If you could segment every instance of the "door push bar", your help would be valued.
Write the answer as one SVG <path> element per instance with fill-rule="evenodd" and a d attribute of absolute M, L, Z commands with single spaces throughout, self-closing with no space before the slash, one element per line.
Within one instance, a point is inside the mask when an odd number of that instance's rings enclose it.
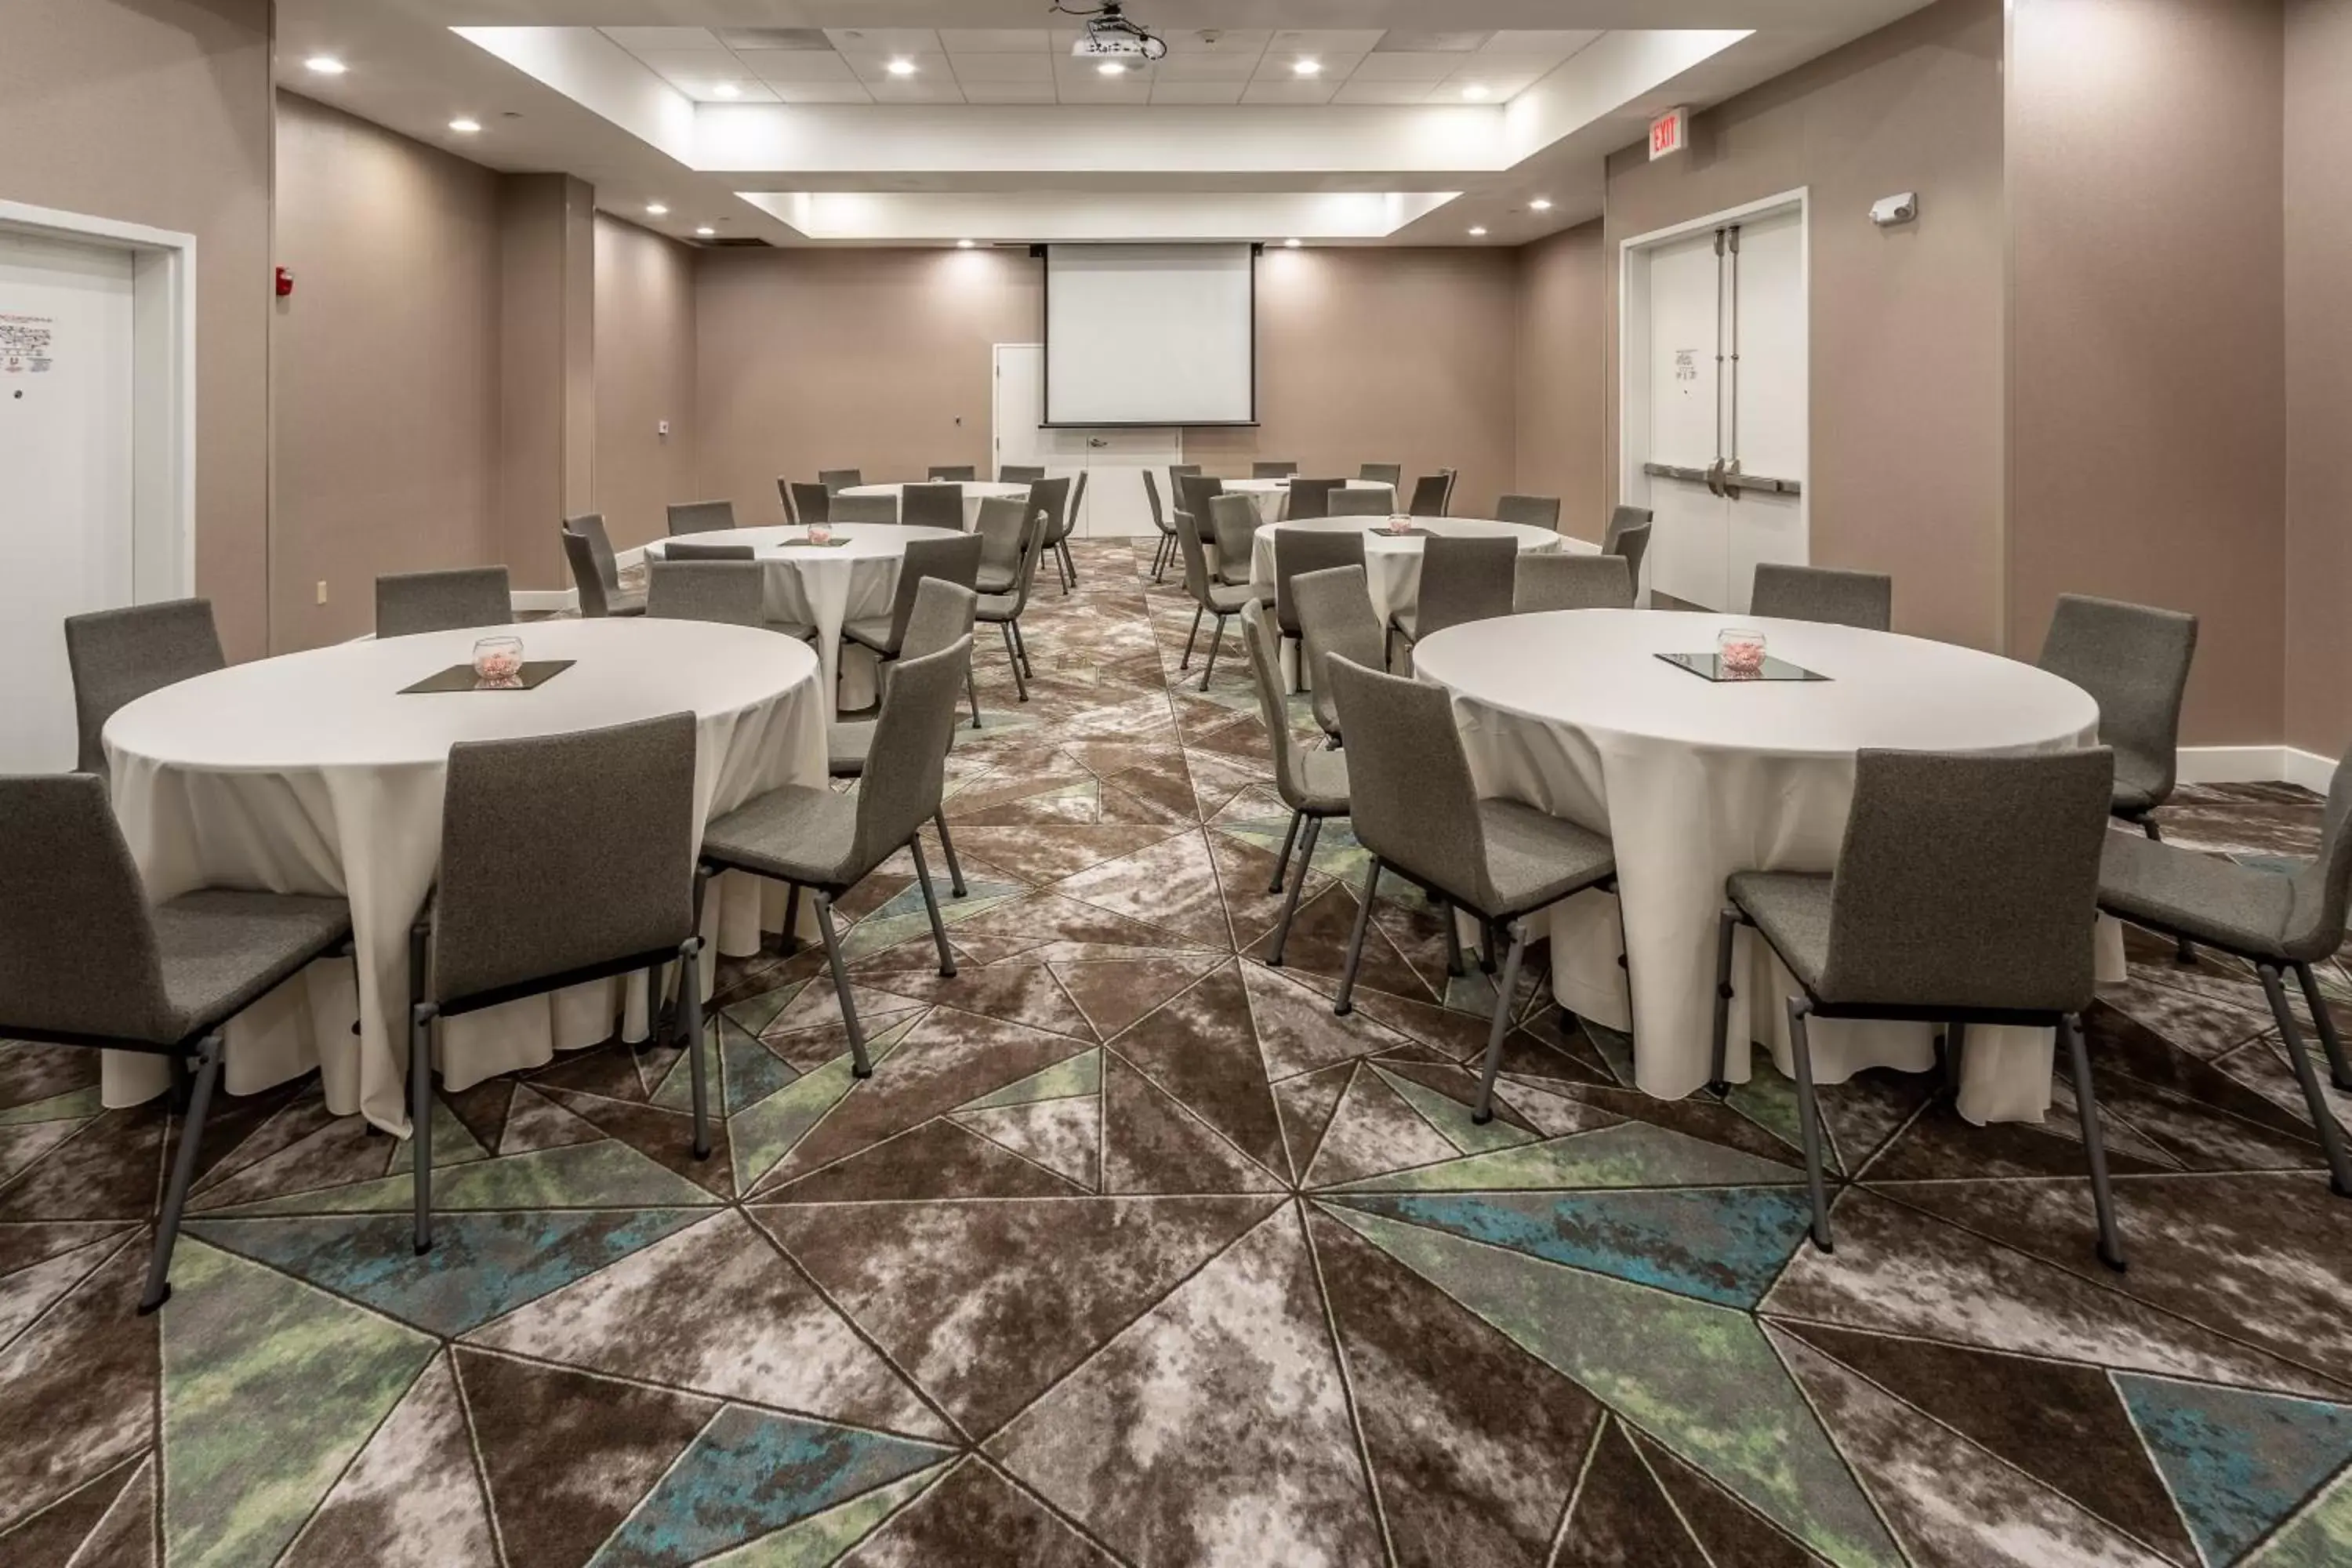
<path fill-rule="evenodd" d="M 1801 481 L 1746 474 L 1735 470 L 1727 460 L 1718 458 L 1703 468 L 1650 462 L 1642 466 L 1646 476 L 1706 485 L 1712 495 L 1737 500 L 1746 491 L 1792 496 L 1801 495 Z"/>

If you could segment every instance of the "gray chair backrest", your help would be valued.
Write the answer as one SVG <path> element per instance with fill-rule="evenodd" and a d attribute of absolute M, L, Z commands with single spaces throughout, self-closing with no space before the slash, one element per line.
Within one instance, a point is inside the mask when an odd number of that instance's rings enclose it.
<path fill-rule="evenodd" d="M 1520 555 L 1516 563 L 1513 611 L 1520 614 L 1578 609 L 1622 609 L 1633 606 L 1633 584 L 1627 562 L 1619 556 L 1550 552 Z"/>
<path fill-rule="evenodd" d="M 1499 497 L 1494 515 L 1497 521 L 1538 527 L 1557 531 L 1560 509 L 1559 498 L 1554 497 L 1511 494 Z"/>
<path fill-rule="evenodd" d="M 597 562 L 593 542 L 567 523 L 560 531 L 568 563 L 574 581 L 582 616 L 594 618 L 609 616 L 613 590 L 608 586 Z"/>
<path fill-rule="evenodd" d="M 1275 768 L 1276 787 L 1285 803 L 1296 808 L 1306 796 L 1304 748 L 1289 721 L 1288 707 L 1278 652 L 1278 635 L 1267 620 L 1265 604 L 1252 601 L 1240 613 Z"/>
<path fill-rule="evenodd" d="M 1374 489 L 1349 488 L 1335 489 L 1327 500 L 1328 515 L 1334 517 L 1384 517 L 1391 515 L 1395 507 L 1394 489 L 1385 491 Z"/>
<path fill-rule="evenodd" d="M 1152 469 L 1147 468 L 1140 472 L 1154 527 L 1163 535 L 1171 534 L 1174 531 L 1168 519 L 1160 490 Z"/>
<path fill-rule="evenodd" d="M 1193 531 L 1206 542 L 1213 540 L 1213 518 L 1210 510 L 1210 502 L 1223 491 L 1222 479 L 1195 473 L 1178 476 L 1178 510 L 1182 516 L 1191 518 Z"/>
<path fill-rule="evenodd" d="M 765 568 L 749 560 L 694 560 L 667 559 L 650 563 L 646 612 L 647 616 L 718 622 L 758 627 L 764 626 Z"/>
<path fill-rule="evenodd" d="M 1299 465 L 1295 461 L 1273 460 L 1253 461 L 1252 475 L 1253 479 L 1276 479 L 1291 477 L 1298 472 Z"/>
<path fill-rule="evenodd" d="M 119 709 L 154 690 L 226 667 L 209 599 L 189 598 L 89 613 L 65 618 L 63 627 L 76 706 L 79 771 L 103 776 L 109 770 L 101 740 L 104 724 Z"/>
<path fill-rule="evenodd" d="M 788 484 L 787 492 L 793 520 L 801 526 L 828 522 L 832 520 L 831 491 L 822 484 L 794 481 Z"/>
<path fill-rule="evenodd" d="M 375 634 L 379 638 L 451 629 L 510 624 L 514 620 L 506 567 L 495 566 L 381 575 L 375 582 Z"/>
<path fill-rule="evenodd" d="M 1040 479 L 1031 481 L 1029 503 L 1032 509 L 1044 511 L 1046 517 L 1043 538 L 1049 542 L 1065 536 L 1068 528 L 1067 519 L 1071 512 L 1073 479 L 1067 476 L 1057 479 Z"/>
<path fill-rule="evenodd" d="M 1437 535 L 1423 541 L 1423 557 L 1413 629 L 1417 639 L 1453 626 L 1507 616 L 1512 612 L 1518 546 L 1516 539 Z"/>
<path fill-rule="evenodd" d="M 104 781 L 87 773 L 0 776 L 0 1036 L 15 1030 L 81 1034 L 149 1044 L 177 1043 L 185 1024 L 170 1004 L 163 985 L 159 951 L 141 877 L 110 805 Z"/>
<path fill-rule="evenodd" d="M 1350 797 L 1350 826 L 1360 843 L 1394 868 L 1470 906 L 1475 912 L 1492 911 L 1498 904 L 1489 879 L 1476 790 L 1462 746 L 1449 694 L 1442 687 L 1380 673 L 1351 659 L 1335 657 L 1325 667 L 1346 741 Z"/>
<path fill-rule="evenodd" d="M 1286 518 L 1295 521 L 1315 520 L 1328 517 L 1331 494 L 1344 483 L 1342 479 L 1294 478 L 1287 489 Z"/>
<path fill-rule="evenodd" d="M 962 534 L 951 539 L 923 538 L 908 542 L 894 591 L 888 647 L 893 653 L 901 653 L 921 586 L 926 578 L 940 578 L 971 591 L 975 588 L 984 542 L 976 534 Z"/>
<path fill-rule="evenodd" d="M 1653 523 L 1654 514 L 1651 509 L 1622 505 L 1614 508 L 1605 527 L 1601 546 L 1604 553 L 1623 555 L 1628 552 L 1621 547 L 1621 542 L 1629 531 L 1638 529 L 1646 531 Z"/>
<path fill-rule="evenodd" d="M 1075 485 L 1063 515 L 1055 542 L 1058 544 L 1071 537 L 1083 518 L 1086 497 L 1091 470 L 1082 470 L 1076 478 Z"/>
<path fill-rule="evenodd" d="M 2153 796 L 2159 803 L 2169 795 L 2177 781 L 2177 752 L 2180 710 L 2199 635 L 2197 617 L 2183 613 L 2082 595 L 2061 595 L 2038 662 L 2040 667 L 2078 685 L 2094 698 L 2100 710 L 2100 742 L 2116 749 L 2127 776 L 2159 781 Z"/>
<path fill-rule="evenodd" d="M 1402 466 L 1398 464 L 1367 463 L 1360 466 L 1359 479 L 1385 482 L 1393 489 L 1402 485 Z"/>
<path fill-rule="evenodd" d="M 2115 760 L 2107 747 L 2012 756 L 1862 751 L 1857 757 L 1853 804 L 1832 882 L 1828 947 L 1819 990 L 1824 1002 L 2073 1012 L 2089 1005 L 2095 989 L 2094 940 L 2102 847 L 2107 826 Z"/>
<path fill-rule="evenodd" d="M 1453 470 L 1441 470 L 1438 474 L 1424 476 L 1417 479 L 1413 488 L 1409 509 L 1411 515 L 1421 517 L 1442 517 L 1446 515 L 1453 480 Z"/>
<path fill-rule="evenodd" d="M 1645 521 L 1617 531 L 1612 521 L 1613 538 L 1604 545 L 1604 552 L 1624 559 L 1637 593 L 1640 585 L 1642 563 L 1653 532 L 1652 524 Z"/>
<path fill-rule="evenodd" d="M 1219 549 L 1219 574 L 1229 582 L 1246 581 L 1250 574 L 1255 535 L 1263 519 L 1255 498 L 1247 494 L 1220 494 L 1209 500 L 1210 538 Z"/>
<path fill-rule="evenodd" d="M 731 500 L 721 500 L 670 504 L 667 507 L 667 531 L 673 536 L 702 532 L 732 530 L 736 525 Z"/>
<path fill-rule="evenodd" d="M 971 465 L 932 465 L 928 471 L 928 479 L 936 482 L 969 483 L 977 480 L 977 468 Z"/>
<path fill-rule="evenodd" d="M 859 468 L 820 469 L 817 481 L 831 494 L 845 489 L 860 487 L 864 482 Z"/>
<path fill-rule="evenodd" d="M 2347 749 L 2336 769 L 2323 814 L 2321 840 L 2316 856 L 2294 874 L 2294 898 L 2283 947 L 2290 962 L 2314 963 L 2333 953 L 2341 945 L 2346 931 L 2348 900 L 2352 900 L 2352 749 Z"/>
<path fill-rule="evenodd" d="M 971 658 L 971 641 L 968 634 L 940 651 L 897 662 L 884 693 L 859 791 L 851 859 L 845 880 L 859 880 L 912 839 L 922 825 L 940 811 L 945 762 Z"/>
<path fill-rule="evenodd" d="M 458 742 L 449 751 L 438 873 L 431 915 L 429 998 L 448 1004 L 520 987 L 619 960 L 676 948 L 692 933 L 691 891 L 696 860 L 696 719 L 682 712 L 604 729 L 515 740 Z"/>
<path fill-rule="evenodd" d="M 903 488 L 898 521 L 905 524 L 949 528 L 962 531 L 965 526 L 964 490 L 961 481 L 907 485 Z"/>
<path fill-rule="evenodd" d="M 749 544 L 718 544 L 670 542 L 664 543 L 662 560 L 673 563 L 696 562 L 747 562 L 755 559 L 754 547 Z"/>
<path fill-rule="evenodd" d="M 982 500 L 975 532 L 982 541 L 982 568 L 1011 573 L 1020 565 L 1022 543 L 1032 509 L 1025 501 L 1008 498 L 986 498 Z"/>
<path fill-rule="evenodd" d="M 1891 630 L 1892 578 L 1883 574 L 1760 562 L 1755 568 L 1749 613 L 1759 617 L 1781 618 L 1882 631 Z"/>
<path fill-rule="evenodd" d="M 898 521 L 899 504 L 897 499 L 889 495 L 853 496 L 835 493 L 830 499 L 830 522 L 839 524 L 893 524 Z"/>
<path fill-rule="evenodd" d="M 1365 535 L 1360 531 L 1293 529 L 1276 526 L 1273 541 L 1276 568 L 1276 622 L 1282 635 L 1294 637 L 1302 635 L 1293 592 L 1293 581 L 1302 574 L 1351 566 L 1360 568 L 1365 564 Z"/>
<path fill-rule="evenodd" d="M 1045 469 L 1040 466 L 1013 465 L 1000 465 L 998 475 L 998 483 L 1034 483 L 1047 477 Z"/>
<path fill-rule="evenodd" d="M 1290 593 L 1300 628 L 1303 660 L 1315 688 L 1328 690 L 1324 666 L 1332 658 L 1345 658 L 1378 669 L 1385 667 L 1386 632 L 1370 596 L 1368 573 L 1361 564 L 1299 574 L 1290 583 Z"/>
<path fill-rule="evenodd" d="M 924 658 L 953 646 L 961 638 L 969 638 L 973 629 L 979 596 L 971 587 L 940 576 L 928 576 L 921 580 L 899 648 L 902 660 Z"/>
<path fill-rule="evenodd" d="M 1211 607 L 1210 588 L 1212 579 L 1207 562 L 1207 549 L 1197 528 L 1181 525 L 1176 531 L 1183 563 L 1185 590 L 1190 597 L 1205 609 Z"/>

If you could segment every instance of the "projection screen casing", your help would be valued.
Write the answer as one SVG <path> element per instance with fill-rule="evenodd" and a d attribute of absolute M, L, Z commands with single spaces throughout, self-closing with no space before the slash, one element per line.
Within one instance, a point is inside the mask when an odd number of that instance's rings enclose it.
<path fill-rule="evenodd" d="M 1181 245 L 1052 245 L 1045 247 L 1045 424 L 1049 426 L 1255 425 L 1255 246 L 1184 244 Z"/>

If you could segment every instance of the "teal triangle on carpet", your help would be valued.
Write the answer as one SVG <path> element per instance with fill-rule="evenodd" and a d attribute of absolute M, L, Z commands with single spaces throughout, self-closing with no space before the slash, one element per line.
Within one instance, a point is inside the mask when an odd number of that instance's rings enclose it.
<path fill-rule="evenodd" d="M 858 1497 L 735 1549 L 706 1560 L 701 1568 L 816 1568 L 835 1563 L 947 1472 L 948 1463 L 942 1463 Z"/>
<path fill-rule="evenodd" d="M 956 1108 L 959 1111 L 991 1110 L 1096 1094 L 1101 1086 L 1101 1051 L 1097 1048 L 1080 1052 L 1066 1059 Z"/>
<path fill-rule="evenodd" d="M 1362 1195 L 1339 1200 L 1349 1206 L 1727 1306 L 1753 1309 L 1806 1232 L 1811 1209 L 1802 1188 L 1774 1186 L 1562 1194 L 1511 1193 L 1451 1195 Z"/>
<path fill-rule="evenodd" d="M 2352 1456 L 2352 1406 L 2274 1394 L 2116 1373 L 2113 1378 L 2191 1534 L 2210 1563 L 2231 1562 L 2298 1508 L 2310 1494 Z"/>
<path fill-rule="evenodd" d="M 787 1152 L 857 1086 L 850 1056 L 844 1054 L 797 1078 L 778 1091 L 730 1114 L 729 1133 L 738 1193 L 744 1193 L 772 1170 Z M 919 1010 L 867 1040 L 868 1058 L 877 1068 L 927 1014 Z"/>
<path fill-rule="evenodd" d="M 1345 1184 L 1341 1191 L 1559 1190 L 1677 1186 L 1777 1184 L 1802 1179 L 1799 1170 L 1649 1123 L 1632 1121 L 1562 1138 L 1379 1175 Z"/>
<path fill-rule="evenodd" d="M 480 1160 L 443 1171 L 436 1154 L 431 1202 L 436 1212 L 466 1210 L 653 1207 L 717 1205 L 718 1200 L 701 1188 L 619 1141 L 606 1140 Z M 294 1214 L 337 1214 L 409 1209 L 415 1192 L 411 1176 L 404 1174 L 242 1205 L 219 1212 L 240 1216 Z"/>

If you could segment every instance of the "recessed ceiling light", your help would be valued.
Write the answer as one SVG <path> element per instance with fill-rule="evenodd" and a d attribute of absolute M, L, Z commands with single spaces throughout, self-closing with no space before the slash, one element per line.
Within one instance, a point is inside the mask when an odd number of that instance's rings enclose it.
<path fill-rule="evenodd" d="M 700 226 L 696 228 L 695 232 L 698 237 L 715 237 L 717 233 L 716 228 L 710 226 Z"/>
<path fill-rule="evenodd" d="M 667 216 L 669 209 L 666 205 L 658 202 L 646 204 L 645 210 L 648 216 L 658 217 Z"/>
<path fill-rule="evenodd" d="M 1483 83 L 1470 83 L 1464 86 L 1461 89 L 1462 98 L 1474 100 L 1486 99 L 1489 94 L 1490 89 Z"/>
<path fill-rule="evenodd" d="M 1125 64 L 1118 61 L 1104 61 L 1097 67 L 1098 74 L 1108 77 L 1115 77 L 1126 74 L 1128 68 Z"/>
<path fill-rule="evenodd" d="M 739 99 L 742 90 L 737 83 L 730 81 L 722 81 L 714 84 L 711 89 L 713 97 L 724 100 Z"/>
<path fill-rule="evenodd" d="M 975 242 L 968 237 L 956 241 L 956 248 L 968 250 L 975 247 Z"/>
<path fill-rule="evenodd" d="M 886 67 L 887 73 L 895 77 L 907 77 L 915 74 L 918 68 L 914 61 L 901 58 L 890 60 Z"/>
<path fill-rule="evenodd" d="M 1467 230 L 1468 234 L 1473 237 L 1482 237 L 1487 235 L 1488 229 L 1482 226 L 1474 226 Z"/>
<path fill-rule="evenodd" d="M 1294 74 L 1300 77 L 1311 77 L 1320 74 L 1323 68 L 1321 62 L 1314 58 L 1302 58 L 1296 61 L 1293 67 Z"/>
<path fill-rule="evenodd" d="M 305 62 L 306 68 L 314 73 L 331 76 L 338 76 L 345 73 L 348 68 L 340 58 L 327 55 L 317 55 L 309 58 Z"/>
<path fill-rule="evenodd" d="M 1531 200 L 1528 205 L 1530 210 L 1538 212 L 1545 212 L 1552 209 L 1553 204 L 1549 198 L 1539 197 Z"/>
<path fill-rule="evenodd" d="M 1299 248 L 1302 243 L 1300 239 L 1294 237 L 1286 239 L 1283 243 L 1286 248 Z"/>
<path fill-rule="evenodd" d="M 456 133 L 468 135 L 478 133 L 481 129 L 480 122 L 469 117 L 459 117 L 449 121 L 447 129 Z"/>

